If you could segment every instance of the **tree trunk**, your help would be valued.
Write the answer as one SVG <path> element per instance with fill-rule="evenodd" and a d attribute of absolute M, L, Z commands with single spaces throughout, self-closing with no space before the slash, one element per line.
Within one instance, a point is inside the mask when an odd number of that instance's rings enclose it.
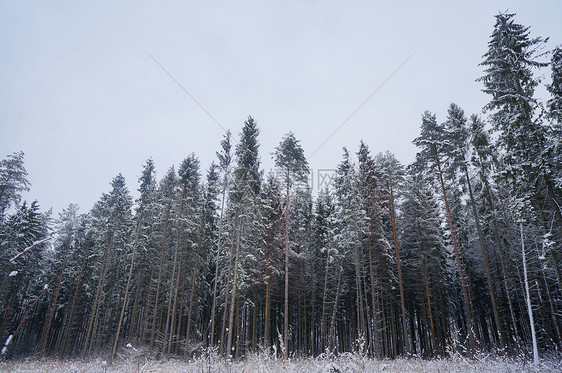
<path fill-rule="evenodd" d="M 136 333 L 136 345 L 145 344 L 146 320 L 146 309 L 152 284 L 149 284 L 146 297 L 144 297 L 139 307 L 139 301 L 141 292 L 144 288 L 142 284 L 144 277 L 146 258 L 146 252 L 143 252 L 143 254 L 140 266 L 140 272 L 138 276 L 137 282 L 131 315 L 131 321 L 128 328 L 128 338 L 132 339 Z M 153 274 L 151 269 L 150 278 L 151 279 Z"/>
<path fill-rule="evenodd" d="M 18 285 L 17 285 L 11 300 L 8 308 L 6 309 L 7 313 L 3 319 L 2 325 L 0 328 L 1 334 L 0 332 L 0 337 L 4 335 L 4 332 L 8 323 L 18 294 L 24 279 L 32 254 L 32 252 L 29 252 L 28 256 L 24 270 L 20 275 L 18 281 Z"/>
<path fill-rule="evenodd" d="M 182 271 L 184 260 L 187 261 L 187 256 L 184 249 L 184 253 L 180 253 L 180 257 L 178 263 L 178 267 L 176 279 L 176 284 L 174 289 L 173 302 L 171 316 L 170 330 L 167 345 L 168 343 L 167 352 L 172 354 L 172 347 L 174 335 L 177 339 L 178 335 L 176 332 L 176 318 L 180 311 L 182 302 L 180 301 L 178 306 L 178 295 L 180 295 L 180 288 L 182 288 L 181 296 L 183 299 L 184 291 L 183 292 L 184 283 L 182 273 Z"/>
<path fill-rule="evenodd" d="M 234 275 L 232 289 L 230 312 L 229 317 L 229 321 L 227 343 L 227 356 L 232 359 L 233 326 L 234 328 L 234 314 L 236 302 L 237 286 L 238 271 L 240 248 L 240 237 L 242 233 L 242 222 L 240 218 L 239 224 L 238 231 L 236 247 L 236 253 L 234 267 Z"/>
<path fill-rule="evenodd" d="M 315 337 L 315 292 L 315 279 L 314 272 L 311 267 L 310 272 L 310 292 L 311 296 L 310 301 L 310 307 L 311 311 L 309 315 L 309 321 L 307 324 L 305 318 L 306 351 L 309 355 L 313 355 L 315 350 Z M 308 242 L 307 244 L 309 254 L 312 252 L 312 224 L 308 224 L 308 236 Z M 306 264 L 303 267 L 303 277 L 306 282 Z M 305 315 L 307 310 L 306 299 L 305 301 Z M 306 289 L 305 291 L 305 298 L 306 296 Z M 308 263 L 310 267 L 310 262 L 308 262 Z"/>
<path fill-rule="evenodd" d="M 487 200 L 492 212 L 492 225 L 497 246 L 499 251 L 503 282 L 505 290 L 513 328 L 516 340 L 520 340 L 520 337 L 517 325 L 517 321 L 514 310 L 511 293 L 507 277 L 507 272 L 505 262 L 505 256 L 504 247 L 499 231 L 497 220 L 497 211 L 494 202 L 493 203 L 490 187 L 487 179 L 482 176 L 482 181 L 484 185 Z M 483 161 L 481 157 L 480 157 L 481 164 Z"/>
<path fill-rule="evenodd" d="M 549 307 L 549 312 L 550 320 L 552 324 L 552 332 L 555 337 L 555 339 L 559 344 L 562 339 L 562 335 L 560 331 L 559 326 L 557 319 L 557 310 L 554 309 L 555 304 L 552 297 L 551 292 L 548 287 L 547 277 L 544 269 L 541 270 L 545 291 L 547 296 Z"/>
<path fill-rule="evenodd" d="M 58 298 L 62 281 L 63 275 L 66 265 L 68 252 L 69 250 L 71 237 L 69 235 L 66 240 L 65 245 L 65 251 L 61 268 L 53 301 L 50 305 L 48 313 L 45 322 L 40 340 L 39 347 L 38 346 L 40 357 L 41 357 L 45 351 L 48 341 L 52 322 L 56 311 Z"/>
<path fill-rule="evenodd" d="M 264 334 L 264 346 L 266 351 L 268 351 L 270 343 L 270 296 L 271 298 L 270 289 L 270 285 L 271 279 L 270 281 L 271 274 L 270 251 L 269 244 L 268 247 L 268 266 L 266 270 L 266 292 L 265 301 Z"/>
<path fill-rule="evenodd" d="M 374 266 L 373 253 L 373 249 L 371 241 L 371 236 L 372 235 L 368 234 L 369 254 L 369 265 L 371 288 L 371 299 L 372 303 L 373 323 L 373 352 L 375 357 L 382 357 L 381 353 L 379 337 L 379 313 L 378 294 L 376 294 L 375 285 L 376 285 L 375 280 Z"/>
<path fill-rule="evenodd" d="M 535 330 L 533 315 L 532 307 L 530 298 L 529 285 L 528 281 L 527 272 L 526 260 L 524 239 L 523 230 L 523 224 L 520 222 L 521 243 L 522 247 L 522 258 L 524 275 L 525 289 L 526 297 L 527 309 L 531 331 L 532 340 L 533 346 L 533 361 L 536 366 L 539 362 L 538 348 Z"/>
<path fill-rule="evenodd" d="M 81 281 L 83 276 L 86 261 L 90 243 L 90 239 L 88 239 L 85 249 L 81 268 L 73 298 L 70 314 L 68 318 L 67 324 L 63 340 L 60 356 L 61 359 L 64 358 L 67 343 L 72 327 L 73 319 L 76 303 Z"/>
<path fill-rule="evenodd" d="M 21 321 L 16 329 L 5 342 L 3 347 L 0 351 L 0 360 L 3 360 L 7 351 L 9 345 L 13 339 L 17 334 L 25 322 L 26 322 L 29 315 L 39 300 L 47 290 L 52 282 L 56 277 L 55 274 L 49 281 L 43 288 L 43 289 L 34 302 L 33 302 L 24 315 Z M 33 328 L 28 328 L 28 336 L 27 340 L 31 339 L 29 335 Z"/>
<path fill-rule="evenodd" d="M 324 281 L 322 301 L 322 308 L 321 331 L 321 348 L 323 353 L 328 343 L 327 336 L 327 312 L 329 303 L 327 299 L 328 285 L 328 279 L 329 267 L 330 255 L 328 250 L 324 275 Z"/>
<path fill-rule="evenodd" d="M 297 303 L 298 315 L 297 332 L 297 336 L 296 341 L 297 345 L 295 351 L 302 351 L 302 322 L 303 324 L 302 317 L 301 292 L 300 263 L 300 257 L 297 260 Z M 300 255 L 300 250 L 297 245 L 297 255 Z"/>
<path fill-rule="evenodd" d="M 150 344 L 149 351 L 152 352 L 154 345 L 156 330 L 156 326 L 158 318 L 159 295 L 161 286 L 163 267 L 167 239 L 169 218 L 171 207 L 172 206 L 168 206 L 166 212 L 164 222 L 164 230 L 161 242 L 161 250 L 159 262 L 158 276 L 155 295 L 154 300 L 153 315 L 151 329 Z"/>
<path fill-rule="evenodd" d="M 254 284 L 253 310 L 252 313 L 252 331 L 251 348 L 252 352 L 256 352 L 257 340 L 257 322 L 258 300 L 258 289 L 257 284 Z"/>
<path fill-rule="evenodd" d="M 395 250 L 395 254 L 397 266 L 401 307 L 402 325 L 404 340 L 405 351 L 408 355 L 411 351 L 410 348 L 410 344 L 408 335 L 407 320 L 403 283 L 400 256 L 397 233 L 393 189 L 390 181 L 388 184 L 390 192 L 390 200 L 389 207 L 391 218 Z"/>
<path fill-rule="evenodd" d="M 421 261 L 423 273 L 425 289 L 427 304 L 428 314 L 430 325 L 431 334 L 428 339 L 428 345 L 431 339 L 432 345 L 435 346 L 435 329 L 432 310 L 429 285 L 427 269 L 426 260 L 426 256 L 424 248 L 423 238 L 420 223 L 418 219 L 417 223 L 418 227 L 418 231 L 420 242 L 420 247 Z"/>
<path fill-rule="evenodd" d="M 494 318 L 500 339 L 500 349 L 504 349 L 506 342 L 505 333 L 500 319 L 496 292 L 488 255 L 487 248 L 481 228 L 479 217 L 474 198 L 467 167 L 464 167 L 465 174 L 474 218 L 481 250 L 485 267 L 487 280 L 490 293 L 490 296 Z"/>
<path fill-rule="evenodd" d="M 340 295 L 342 279 L 343 271 L 343 267 L 340 268 L 337 287 L 336 291 L 336 295 L 333 307 L 330 325 L 329 339 L 330 351 L 334 353 L 335 326 L 339 300 Z M 335 352 L 339 351 L 339 349 Z"/>
<path fill-rule="evenodd" d="M 454 227 L 452 218 L 449 207 L 447 196 L 443 179 L 439 157 L 436 156 L 439 177 L 443 195 L 450 231 L 454 249 L 457 266 L 458 267 L 464 301 L 464 310 L 467 323 L 467 329 L 469 340 L 469 349 L 472 351 L 476 346 L 476 339 L 474 334 L 473 319 L 470 299 L 468 293 L 468 282 L 464 270 L 454 231 Z"/>
<path fill-rule="evenodd" d="M 135 236 L 134 245 L 133 243 L 132 253 L 129 272 L 126 285 L 124 297 L 117 328 L 112 351 L 110 362 L 113 363 L 118 344 L 122 323 L 128 299 L 130 285 L 133 273 L 134 264 L 137 248 L 139 236 L 141 228 L 142 218 L 142 209 L 139 213 L 139 216 L 137 224 L 137 228 Z"/>
<path fill-rule="evenodd" d="M 218 282 L 219 268 L 221 249 L 222 248 L 221 243 L 222 234 L 223 226 L 223 221 L 225 201 L 226 196 L 227 180 L 226 176 L 225 176 L 222 193 L 221 207 L 219 221 L 219 226 L 217 242 L 217 251 L 215 269 L 214 283 L 213 288 L 213 297 L 211 313 L 211 323 L 210 342 L 210 346 L 214 348 L 215 334 L 215 326 L 216 322 L 215 317 L 216 313 L 217 291 Z"/>
<path fill-rule="evenodd" d="M 170 283 L 170 290 L 169 295 L 164 337 L 163 341 L 164 345 L 163 352 L 167 354 L 169 347 L 170 343 L 168 343 L 168 334 L 172 335 L 172 331 L 173 319 L 171 325 L 170 323 L 171 315 L 173 311 L 172 304 L 174 303 L 173 307 L 175 308 L 175 301 L 177 298 L 177 286 L 175 286 L 176 271 L 179 272 L 178 254 L 180 245 L 183 236 L 182 225 L 183 227 L 182 220 L 183 216 L 185 195 L 185 191 L 184 191 L 181 198 L 180 211 L 178 217 L 179 221 L 178 230 L 178 236 L 176 242 L 174 254 L 173 268 Z M 171 341 L 171 335 L 170 338 Z"/>
<path fill-rule="evenodd" d="M 195 290 L 195 286 L 198 274 L 200 254 L 201 247 L 203 239 L 205 224 L 205 213 L 204 208 L 202 212 L 200 231 L 196 252 L 195 267 L 193 270 L 192 277 L 190 293 L 187 324 L 186 327 L 186 346 L 184 356 L 186 359 L 188 355 L 188 349 L 192 318 L 193 303 L 194 299 Z"/>
<path fill-rule="evenodd" d="M 287 360 L 288 358 L 288 349 L 289 351 L 288 340 L 289 316 L 288 314 L 289 310 L 288 303 L 289 305 L 289 296 L 288 292 L 289 282 L 289 218 L 290 197 L 289 199 L 290 185 L 290 173 L 287 169 L 286 201 L 285 222 L 285 272 L 284 305 L 284 359 Z"/>
<path fill-rule="evenodd" d="M 113 232 L 105 248 L 101 271 L 96 292 L 96 294 L 89 321 L 86 336 L 82 357 L 84 360 L 90 346 L 91 349 L 91 346 L 93 338 L 93 328 L 98 316 L 99 307 L 99 303 L 102 289 L 104 285 L 107 267 L 107 262 L 109 254 L 109 250 L 113 239 Z"/>
<path fill-rule="evenodd" d="M 235 242 L 237 238 L 235 232 L 232 236 L 231 246 L 229 255 L 226 286 L 225 293 L 224 310 L 222 320 L 222 324 L 220 340 L 219 353 L 223 354 L 222 353 L 225 346 L 225 333 L 228 328 L 227 324 L 227 320 L 229 300 L 229 291 L 232 274 L 233 261 L 233 257 L 236 255 L 235 250 Z M 236 223 L 238 220 L 238 212 L 234 220 Z M 237 227 L 235 225 L 234 230 L 236 231 Z"/>
<path fill-rule="evenodd" d="M 357 334 L 356 339 L 359 340 L 365 337 L 364 317 L 363 304 L 363 298 L 361 288 L 362 284 L 361 283 L 360 253 L 357 244 L 355 244 L 355 260 L 356 294 L 357 310 L 356 314 L 357 320 Z"/>

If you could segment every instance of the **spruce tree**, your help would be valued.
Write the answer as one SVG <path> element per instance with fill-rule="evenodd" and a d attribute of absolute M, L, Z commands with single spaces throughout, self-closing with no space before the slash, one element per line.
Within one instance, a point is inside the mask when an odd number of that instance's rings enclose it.
<path fill-rule="evenodd" d="M 89 320 L 86 327 L 86 334 L 83 347 L 83 357 L 109 342 L 110 338 L 115 329 L 116 311 L 118 307 L 120 295 L 120 289 L 124 287 L 123 278 L 120 274 L 125 271 L 126 263 L 131 254 L 131 237 L 133 228 L 132 199 L 130 195 L 123 176 L 119 174 L 111 181 L 112 190 L 108 193 L 104 193 L 92 210 L 94 238 L 92 253 L 97 259 L 93 269 L 97 282 L 95 294 L 89 307 L 90 311 Z"/>
<path fill-rule="evenodd" d="M 305 158 L 303 150 L 292 132 L 289 132 L 282 140 L 276 149 L 275 156 L 275 163 L 282 173 L 286 190 L 285 205 L 285 290 L 284 313 L 284 358 L 288 359 L 289 312 L 289 252 L 290 248 L 289 239 L 289 222 L 290 200 L 290 191 L 293 184 L 306 181 L 309 173 L 308 163 Z"/>
<path fill-rule="evenodd" d="M 21 199 L 21 193 L 25 191 L 29 191 L 30 184 L 27 178 L 27 172 L 24 166 L 24 152 L 17 152 L 7 156 L 6 158 L 0 161 L 0 224 L 5 218 L 5 212 L 13 205 L 17 205 Z"/>
<path fill-rule="evenodd" d="M 404 295 L 404 287 L 397 230 L 396 215 L 397 211 L 396 206 L 396 189 L 400 193 L 404 185 L 405 170 L 401 163 L 397 160 L 393 154 L 388 152 L 378 154 L 375 160 L 378 167 L 381 171 L 381 181 L 386 184 L 383 188 L 386 186 L 388 198 L 388 207 L 391 220 L 395 250 L 395 256 L 400 296 L 403 340 L 404 344 L 404 352 L 407 354 L 411 353 L 411 348 L 407 324 L 407 320 L 406 303 Z"/>
<path fill-rule="evenodd" d="M 146 211 L 149 204 L 153 203 L 155 190 L 154 171 L 155 173 L 154 162 L 148 158 L 144 167 L 140 178 L 139 179 L 140 185 L 139 189 L 140 195 L 136 217 L 136 229 L 132 243 L 131 256 L 128 273 L 127 281 L 125 287 L 120 313 L 119 319 L 113 343 L 113 348 L 111 358 L 112 362 L 116 353 L 126 308 L 129 296 L 129 292 L 133 275 L 133 270 L 135 266 L 135 259 L 137 254 L 139 243 L 141 239 L 141 233 L 145 219 L 150 218 Z M 142 267 L 139 272 L 142 272 Z"/>
<path fill-rule="evenodd" d="M 351 159 L 349 151 L 344 147 L 342 159 L 336 169 L 334 181 L 335 228 L 334 233 L 334 247 L 339 255 L 333 255 L 337 260 L 334 266 L 333 303 L 327 325 L 327 350 L 337 352 L 343 348 L 337 337 L 337 320 L 346 318 L 354 320 L 355 328 L 351 330 L 352 335 L 348 337 L 351 342 L 364 337 L 358 334 L 364 332 L 364 308 L 360 309 L 362 286 L 363 282 L 361 277 L 359 243 L 359 230 L 364 227 L 364 215 L 360 204 L 359 193 L 357 193 L 357 170 Z M 345 299 L 350 304 L 351 309 L 349 315 L 342 315 L 345 310 Z M 379 338 L 374 333 L 374 351 L 379 351 Z M 375 321 L 375 327 L 380 326 L 380 322 Z M 375 315 L 380 316 L 375 309 Z"/>
<path fill-rule="evenodd" d="M 500 348 L 503 348 L 507 342 L 500 316 L 500 311 L 497 296 L 495 281 L 493 277 L 491 264 L 489 259 L 488 246 L 482 230 L 477 203 L 474 196 L 472 183 L 469 173 L 469 159 L 468 159 L 470 143 L 469 134 L 469 130 L 467 126 L 467 120 L 462 109 L 457 105 L 453 103 L 449 106 L 447 119 L 445 123 L 445 139 L 447 143 L 447 147 L 446 152 L 449 157 L 449 167 L 451 172 L 456 173 L 460 172 L 468 190 L 471 208 L 476 229 L 481 253 L 486 275 L 487 282 L 496 328 L 500 338 Z"/>
<path fill-rule="evenodd" d="M 231 135 L 230 131 L 227 131 L 221 143 L 221 152 L 217 152 L 216 155 L 219 161 L 219 168 L 222 175 L 222 181 L 220 190 L 221 196 L 220 210 L 218 224 L 216 251 L 214 267 L 215 267 L 215 271 L 213 279 L 213 293 L 212 306 L 210 318 L 211 319 L 210 336 L 210 346 L 215 347 L 215 331 L 216 319 L 217 297 L 217 291 L 219 280 L 219 270 L 221 262 L 221 258 L 223 247 L 224 216 L 226 199 L 230 181 L 232 155 L 231 152 Z"/>
<path fill-rule="evenodd" d="M 78 210 L 78 206 L 74 204 L 70 204 L 67 209 L 63 210 L 59 217 L 57 232 L 59 236 L 55 245 L 55 253 L 51 265 L 58 273 L 56 284 L 56 288 L 49 305 L 47 314 L 44 323 L 39 341 L 38 350 L 41 356 L 46 351 L 49 341 L 52 338 L 51 333 L 51 327 L 52 323 L 55 318 L 55 313 L 58 308 L 59 295 L 63 284 L 63 278 L 70 250 L 74 240 L 74 235 L 79 221 Z"/>
<path fill-rule="evenodd" d="M 508 186 L 514 202 L 514 209 L 519 218 L 532 222 L 542 231 L 541 243 L 548 248 L 558 280 L 559 291 L 562 291 L 562 271 L 559 260 L 562 238 L 562 192 L 556 177 L 559 173 L 559 160 L 552 152 L 552 148 L 549 144 L 547 128 L 543 123 L 541 115 L 536 115 L 539 104 L 534 94 L 540 80 L 533 75 L 533 70 L 547 66 L 546 62 L 540 61 L 540 50 L 548 40 L 540 37 L 532 38 L 528 27 L 515 23 L 515 14 L 500 14 L 496 15 L 496 23 L 488 45 L 488 52 L 483 56 L 484 76 L 479 79 L 484 85 L 484 92 L 490 94 L 492 98 L 486 109 L 492 111 L 491 120 L 498 135 L 498 145 L 503 152 L 501 158 L 502 166 L 500 176 Z"/>
<path fill-rule="evenodd" d="M 265 210 L 266 225 L 264 238 L 266 247 L 265 252 L 265 283 L 264 326 L 264 347 L 269 348 L 275 340 L 275 334 L 272 335 L 272 329 L 275 333 L 275 325 L 272 320 L 272 300 L 275 295 L 275 289 L 280 280 L 280 276 L 283 272 L 284 248 L 284 221 L 283 213 L 284 207 L 281 189 L 278 178 L 272 173 L 270 173 L 264 186 L 264 192 L 266 201 Z"/>
<path fill-rule="evenodd" d="M 533 69 L 545 67 L 547 63 L 539 61 L 540 56 L 536 52 L 549 40 L 539 37 L 531 38 L 529 28 L 514 22 L 515 14 L 500 14 L 496 15 L 496 23 L 488 45 L 488 52 L 484 54 L 481 65 L 485 67 L 485 75 L 478 80 L 484 83 L 483 91 L 491 95 L 492 99 L 485 108 L 493 112 L 491 117 L 494 127 L 499 133 L 498 144 L 504 150 L 502 176 L 508 182 L 516 201 L 518 211 L 527 214 L 529 219 L 536 220 L 540 214 L 537 210 L 545 200 L 559 230 L 562 224 L 560 192 L 553 178 L 556 167 L 550 155 L 543 152 L 548 149 L 546 129 L 539 118 L 534 117 L 538 104 L 534 96 L 535 89 L 539 83 L 539 79 L 533 76 Z"/>
<path fill-rule="evenodd" d="M 7 349 L 2 351 L 1 356 L 5 356 L 8 351 L 7 347 L 11 343 L 9 352 L 15 354 L 19 352 L 28 352 L 35 344 L 28 343 L 22 333 L 16 334 L 23 322 L 27 322 L 26 326 L 29 338 L 37 339 L 40 329 L 34 324 L 42 321 L 42 315 L 34 313 L 31 319 L 27 320 L 26 314 L 35 298 L 42 292 L 44 286 L 49 280 L 49 263 L 50 259 L 47 238 L 49 231 L 49 214 L 41 213 L 37 200 L 29 204 L 24 201 L 0 226 L 0 258 L 2 265 L 0 272 L 2 283 L 0 290 L 0 306 L 3 311 L 0 323 L 0 336 L 2 344 Z M 47 307 L 43 297 L 40 307 Z M 8 336 L 12 336 L 7 346 L 4 342 L 8 340 Z"/>
<path fill-rule="evenodd" d="M 74 240 L 71 244 L 70 254 L 68 266 L 68 275 L 64 277 L 64 288 L 68 294 L 65 307 L 65 320 L 60 332 L 63 336 L 59 340 L 59 355 L 61 359 L 68 355 L 75 356 L 80 350 L 81 346 L 78 340 L 83 335 L 82 328 L 88 315 L 81 311 L 86 308 L 86 303 L 89 298 L 88 295 L 89 289 L 95 286 L 90 280 L 92 272 L 87 270 L 91 266 L 89 258 L 90 250 L 93 245 L 91 219 L 89 214 L 82 214 L 78 218 L 73 235 Z"/>
<path fill-rule="evenodd" d="M 467 327 L 467 332 L 469 339 L 469 347 L 471 350 L 476 348 L 476 339 L 474 325 L 474 320 L 470 295 L 469 282 L 467 277 L 461 250 L 457 241 L 455 232 L 456 226 L 454 222 L 443 178 L 442 159 L 447 150 L 448 145 L 445 140 L 445 133 L 443 125 L 438 125 L 435 115 L 426 111 L 422 116 L 421 135 L 413 141 L 420 148 L 420 152 L 416 156 L 417 169 L 428 167 L 434 173 L 440 185 L 446 212 L 447 218 L 455 255 L 456 262 L 462 289 L 464 311 Z"/>
<path fill-rule="evenodd" d="M 179 328 L 183 309 L 183 298 L 185 294 L 185 281 L 187 276 L 182 275 L 186 272 L 190 273 L 188 260 L 193 257 L 191 250 L 196 247 L 199 229 L 201 191 L 200 178 L 200 163 L 196 155 L 192 153 L 183 160 L 178 171 L 178 188 L 175 206 L 178 210 L 175 221 L 176 236 L 173 252 L 172 270 L 170 279 L 164 333 L 164 353 L 168 354 L 176 352 L 179 344 L 175 342 L 181 337 Z"/>
<path fill-rule="evenodd" d="M 204 291 L 207 287 L 204 281 L 207 274 L 207 263 L 212 249 L 216 240 L 216 201 L 219 189 L 218 184 L 219 176 L 218 171 L 218 167 L 213 161 L 207 170 L 206 180 L 206 184 L 202 186 L 202 194 L 198 210 L 199 224 L 194 255 L 195 259 L 191 271 L 191 284 L 189 292 L 189 299 L 186 306 L 187 310 L 186 333 L 185 338 L 186 342 L 184 354 L 186 358 L 195 344 L 191 342 L 192 334 L 192 324 L 197 325 L 199 312 L 202 301 L 209 294 Z"/>
<path fill-rule="evenodd" d="M 405 290 L 410 307 L 410 327 L 413 353 L 419 353 L 427 357 L 445 352 L 446 345 L 448 338 L 447 299 L 455 299 L 445 292 L 448 288 L 451 294 L 457 292 L 450 278 L 448 265 L 449 255 L 446 249 L 438 202 L 426 178 L 411 167 L 405 192 L 400 223 L 401 230 L 400 239 L 403 253 Z"/>
<path fill-rule="evenodd" d="M 371 309 L 373 319 L 371 349 L 376 357 L 385 355 L 381 347 L 389 336 L 386 317 L 388 313 L 384 306 L 390 303 L 394 295 L 391 290 L 396 284 L 395 272 L 390 264 L 391 252 L 391 246 L 387 238 L 390 233 L 389 227 L 390 217 L 388 213 L 389 192 L 386 187 L 381 173 L 366 144 L 361 141 L 359 150 L 357 154 L 358 158 L 357 183 L 351 191 L 352 195 L 358 195 L 356 211 L 360 211 L 360 215 L 355 218 L 357 235 L 356 239 L 364 242 L 364 249 L 360 254 L 358 260 L 368 262 L 371 296 Z M 356 262 L 356 278 L 359 273 L 360 266 Z M 363 301 L 358 300 L 359 310 L 361 310 Z M 395 352 L 385 351 L 389 355 L 394 355 Z M 369 297 L 365 293 L 363 298 Z"/>
<path fill-rule="evenodd" d="M 548 111 L 551 118 L 559 124 L 562 123 L 562 46 L 558 46 L 553 50 L 551 61 L 551 83 L 546 87 L 552 96 L 547 103 Z"/>
<path fill-rule="evenodd" d="M 313 287 L 318 289 L 318 300 L 319 310 L 316 325 L 318 325 L 318 345 L 314 352 L 324 352 L 328 347 L 328 340 L 329 318 L 331 314 L 331 307 L 338 307 L 334 303 L 336 287 L 339 276 L 341 264 L 341 260 L 343 256 L 338 245 L 336 244 L 337 224 L 335 203 L 331 192 L 325 187 L 320 191 L 316 201 L 312 226 L 312 236 L 311 265 L 312 275 L 316 280 Z M 314 312 L 317 307 L 313 307 Z"/>
<path fill-rule="evenodd" d="M 157 251 L 157 260 L 155 257 L 154 266 L 152 270 L 151 283 L 155 283 L 150 292 L 151 310 L 146 313 L 150 313 L 150 334 L 149 351 L 152 351 L 155 345 L 157 332 L 161 332 L 162 324 L 158 321 L 163 319 L 165 299 L 167 298 L 164 288 L 168 276 L 165 272 L 167 265 L 168 253 L 174 232 L 172 224 L 175 218 L 174 204 L 178 181 L 173 165 L 166 173 L 160 182 L 156 191 L 157 205 L 158 206 L 156 219 L 153 221 Z"/>
<path fill-rule="evenodd" d="M 544 152 L 553 158 L 551 162 L 554 167 L 552 169 L 553 174 L 552 178 L 555 182 L 557 194 L 557 201 L 562 201 L 562 187 L 559 186 L 562 184 L 562 167 L 559 166 L 562 164 L 562 47 L 558 46 L 553 52 L 551 63 L 551 76 L 552 80 L 551 84 L 546 87 L 552 96 L 547 103 L 548 113 L 551 123 L 548 139 L 548 145 Z"/>
<path fill-rule="evenodd" d="M 263 248 L 262 234 L 264 229 L 263 214 L 263 202 L 261 195 L 263 173 L 260 169 L 259 146 L 258 138 L 259 130 L 257 123 L 252 117 L 248 117 L 243 126 L 235 152 L 236 164 L 233 171 L 233 184 L 229 194 L 229 206 L 228 217 L 229 223 L 230 251 L 227 260 L 227 276 L 221 337 L 221 352 L 226 347 L 227 356 L 232 357 L 237 356 L 241 353 L 240 338 L 234 339 L 235 333 L 235 317 L 240 311 L 244 304 L 247 289 L 251 280 L 247 273 L 251 267 L 256 265 L 256 258 L 262 254 Z"/>

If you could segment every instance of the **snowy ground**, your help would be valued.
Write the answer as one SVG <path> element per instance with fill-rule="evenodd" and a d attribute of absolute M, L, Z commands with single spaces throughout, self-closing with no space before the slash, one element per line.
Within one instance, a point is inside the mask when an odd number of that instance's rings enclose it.
<path fill-rule="evenodd" d="M 129 358 L 116 362 L 112 365 L 101 359 L 92 360 L 87 362 L 79 361 L 61 361 L 49 360 L 41 361 L 25 360 L 0 362 L 0 372 L 25 372 L 72 373 L 115 372 L 123 373 L 140 372 L 158 372 L 162 373 L 173 372 L 195 372 L 199 373 L 212 372 L 226 373 L 231 372 L 361 372 L 512 372 L 562 372 L 562 361 L 555 359 L 544 360 L 537 366 L 518 358 L 499 358 L 483 355 L 476 359 L 469 359 L 459 356 L 444 359 L 424 360 L 415 358 L 390 360 L 375 360 L 350 354 L 338 358 L 324 357 L 301 359 L 292 359 L 288 361 L 279 360 L 267 355 L 261 354 L 250 356 L 244 360 L 229 362 L 221 358 L 210 356 L 201 357 L 187 362 L 176 360 L 160 361 Z"/>

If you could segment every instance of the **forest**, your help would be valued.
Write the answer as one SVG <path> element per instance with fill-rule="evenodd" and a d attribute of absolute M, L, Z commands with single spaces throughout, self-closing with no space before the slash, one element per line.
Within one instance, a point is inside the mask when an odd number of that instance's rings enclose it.
<path fill-rule="evenodd" d="M 469 355 L 479 350 L 503 354 L 544 354 L 562 349 L 562 47 L 547 50 L 548 38 L 532 36 L 530 27 L 518 24 L 514 14 L 498 13 L 481 63 L 482 75 L 478 80 L 489 99 L 481 114 L 468 114 L 452 102 L 444 119 L 428 111 L 421 114 L 419 137 L 412 139 L 418 150 L 414 163 L 405 166 L 390 152 L 374 152 L 363 141 L 353 150 L 345 149 L 328 182 L 314 191 L 309 182 L 311 171 L 298 138 L 290 131 L 275 149 L 260 150 L 259 125 L 250 115 L 236 136 L 227 131 L 217 148 L 216 161 L 203 170 L 196 154 L 190 154 L 177 166 L 171 166 L 157 179 L 155 162 L 149 158 L 139 169 L 138 197 L 135 201 L 123 176 L 118 174 L 90 211 L 80 214 L 78 206 L 72 203 L 57 216 L 41 210 L 39 203 L 22 201 L 22 194 L 30 189 L 22 151 L 10 154 L 0 161 L 0 345 L 2 358 L 41 357 L 86 359 L 102 355 L 114 360 L 120 350 L 132 345 L 156 358 L 173 356 L 187 359 L 208 349 L 233 360 L 257 351 L 268 351 L 282 358 L 356 351 L 377 359 L 416 355 L 428 359 L 456 352 Z M 272 154 L 275 171 L 266 173 L 260 161 Z M 544 84 L 550 97 L 539 99 L 534 90 Z M 549 68 L 550 76 L 538 77 L 537 70 Z"/>

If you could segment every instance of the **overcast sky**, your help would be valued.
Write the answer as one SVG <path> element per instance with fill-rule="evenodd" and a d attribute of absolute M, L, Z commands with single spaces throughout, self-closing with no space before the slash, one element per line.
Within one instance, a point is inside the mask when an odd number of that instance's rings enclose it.
<path fill-rule="evenodd" d="M 19 150 L 25 151 L 25 164 L 33 188 L 24 198 L 37 199 L 44 210 L 53 207 L 56 214 L 70 203 L 79 203 L 82 213 L 90 209 L 120 171 L 125 177 L 131 191 L 136 191 L 142 166 L 147 158 L 154 158 L 159 179 L 171 165 L 178 165 L 191 151 L 197 154 L 204 168 L 213 160 L 225 131 L 168 76 L 151 55 L 225 128 L 232 131 L 236 140 L 244 120 L 251 114 L 259 123 L 262 163 L 266 169 L 272 168 L 271 153 L 284 134 L 292 130 L 301 141 L 312 170 L 334 168 L 341 159 L 343 145 L 355 154 L 362 138 L 374 153 L 390 150 L 405 164 L 412 162 L 416 151 L 411 142 L 418 134 L 423 110 L 433 111 L 441 122 L 451 101 L 459 104 L 468 115 L 480 111 L 488 99 L 475 79 L 483 74 L 479 66 L 493 28 L 495 13 L 508 10 L 517 13 L 516 22 L 531 26 L 531 36 L 550 36 L 549 49 L 562 42 L 562 1 L 311 1 L 261 1 L 93 1 L 1 1 L 0 9 L 0 158 Z M 377 89 L 381 89 L 320 148 L 321 144 Z"/>

